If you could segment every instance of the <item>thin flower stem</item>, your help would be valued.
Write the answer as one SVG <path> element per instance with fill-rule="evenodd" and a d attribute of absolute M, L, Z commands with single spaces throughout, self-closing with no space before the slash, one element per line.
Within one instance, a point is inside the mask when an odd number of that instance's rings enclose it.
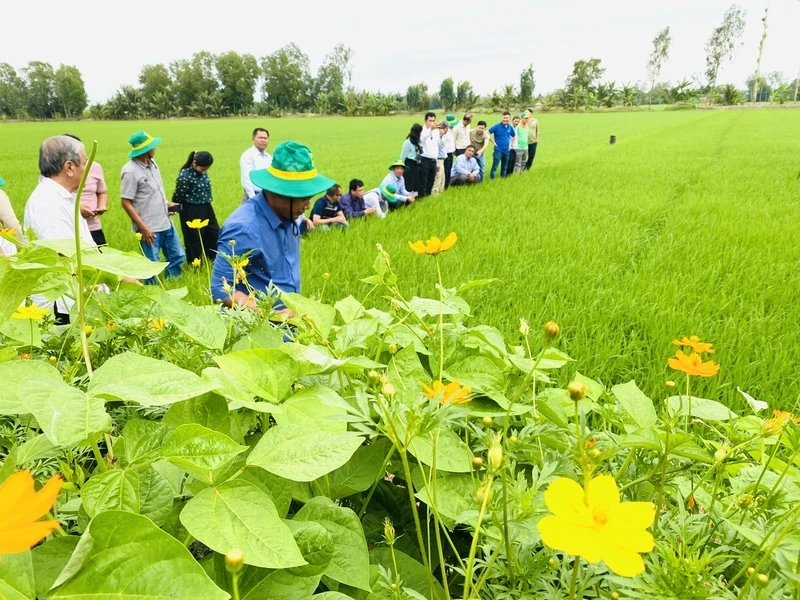
<path fill-rule="evenodd" d="M 382 464 L 382 468 L 378 472 L 382 475 L 378 476 L 370 489 L 367 496 L 363 502 L 358 514 L 359 520 L 363 517 L 374 493 L 378 485 L 381 480 L 387 466 L 397 447 L 394 443 L 393 443 Z"/>
<path fill-rule="evenodd" d="M 772 461 L 775 457 L 780 447 L 780 436 L 774 446 L 773 450 L 768 459 L 764 465 L 760 474 L 753 487 L 753 491 L 757 492 L 759 486 L 762 480 Z M 743 511 L 741 521 L 740 519 L 739 525 L 743 524 L 746 517 L 746 511 Z"/>
<path fill-rule="evenodd" d="M 691 422 L 692 404 L 692 400 L 690 386 L 691 377 L 687 372 L 686 380 L 687 378 L 686 391 L 688 403 L 688 411 L 686 425 L 687 432 Z"/>
<path fill-rule="evenodd" d="M 792 465 L 794 458 L 797 453 L 797 449 L 795 449 L 787 460 L 786 465 L 775 484 L 770 491 L 767 497 L 763 502 L 761 507 L 754 517 L 754 519 L 759 517 L 763 513 L 787 474 Z"/>
<path fill-rule="evenodd" d="M 394 549 L 394 545 L 393 542 L 390 546 L 390 550 L 395 573 L 395 583 L 399 589 L 400 586 L 400 577 Z"/>
<path fill-rule="evenodd" d="M 436 466 L 437 448 L 440 430 L 437 429 L 433 438 L 433 452 L 431 470 L 431 484 L 434 520 L 441 573 L 441 577 L 445 592 L 446 598 L 450 600 L 451 596 L 449 589 L 447 572 L 446 571 L 446 562 L 444 556 L 440 530 L 442 526 L 439 515 L 437 491 L 437 470 Z M 424 476 L 425 471 L 423 467 L 422 471 Z"/>
<path fill-rule="evenodd" d="M 481 589 L 488 579 L 491 569 L 503 546 L 502 544 L 497 544 L 494 551 L 490 557 L 478 582 L 473 588 L 473 593 L 480 598 L 479 594 Z"/>
<path fill-rule="evenodd" d="M 410 468 L 407 457 L 407 452 L 404 448 L 400 448 L 400 455 L 406 481 L 406 488 L 408 492 L 409 500 L 414 519 L 417 536 L 420 547 L 420 551 L 424 564 L 427 570 L 432 590 L 433 588 L 433 579 L 429 562 L 428 561 L 424 538 L 422 531 L 415 497 L 413 487 Z"/>
<path fill-rule="evenodd" d="M 653 531 L 658 531 L 658 524 L 661 511 L 661 507 L 663 503 L 664 491 L 666 482 L 669 450 L 670 435 L 672 424 L 668 420 L 666 423 L 665 442 L 664 454 L 661 463 L 663 466 L 661 481 L 659 485 L 659 492 L 654 521 L 654 526 Z"/>
<path fill-rule="evenodd" d="M 467 600 L 471 597 L 470 592 L 470 587 L 472 583 L 472 578 L 477 547 L 481 529 L 487 506 L 490 498 L 490 494 L 492 483 L 492 479 L 490 475 L 486 485 L 486 489 L 480 509 L 478 518 L 470 549 L 465 576 L 463 600 Z"/>
<path fill-rule="evenodd" d="M 232 573 L 232 586 L 233 600 L 240 600 L 239 585 L 239 581 L 240 573 Z"/>
<path fill-rule="evenodd" d="M 103 457 L 98 445 L 96 441 L 93 441 L 91 445 L 92 450 L 98 466 L 99 471 L 104 473 L 107 469 L 107 465 Z"/>
<path fill-rule="evenodd" d="M 439 284 L 440 308 L 439 319 L 440 341 L 440 360 L 439 379 L 441 382 L 443 375 L 444 347 L 443 318 L 443 294 L 444 292 L 442 275 L 438 255 L 434 255 L 437 269 Z"/>
<path fill-rule="evenodd" d="M 515 558 L 512 553 L 511 544 L 509 537 L 508 518 L 508 501 L 507 478 L 507 470 L 505 466 L 501 466 L 501 475 L 503 495 L 503 529 L 504 543 L 506 552 L 506 556 L 509 566 L 512 569 L 511 574 L 513 579 L 516 572 Z"/>
<path fill-rule="evenodd" d="M 568 595 L 569 600 L 574 600 L 576 590 L 579 571 L 580 563 L 580 556 L 576 556 L 574 562 L 570 586 L 569 597 Z"/>

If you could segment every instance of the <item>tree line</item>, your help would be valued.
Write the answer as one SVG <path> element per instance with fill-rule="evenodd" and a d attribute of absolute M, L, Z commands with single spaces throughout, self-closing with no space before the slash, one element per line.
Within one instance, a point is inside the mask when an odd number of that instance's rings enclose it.
<path fill-rule="evenodd" d="M 232 51 L 216 55 L 205 51 L 167 64 L 145 65 L 140 72 L 137 85 L 123 85 L 108 101 L 88 106 L 83 79 L 77 67 L 62 64 L 56 69 L 46 62 L 32 61 L 18 73 L 10 64 L 0 63 L 0 118 L 37 119 L 88 117 L 99 119 L 123 119 L 189 117 L 218 117 L 240 115 L 278 116 L 289 113 L 306 113 L 375 116 L 405 111 L 486 109 L 494 111 L 536 105 L 543 109 L 584 110 L 594 108 L 630 107 L 645 104 L 741 104 L 747 102 L 797 102 L 799 80 L 790 81 L 780 72 L 762 73 L 761 60 L 767 39 L 768 9 L 764 14 L 756 68 L 743 90 L 731 84 L 717 85 L 720 71 L 742 44 L 746 12 L 735 4 L 723 13 L 722 23 L 713 29 L 706 44 L 706 67 L 703 80 L 697 76 L 674 83 L 659 81 L 661 70 L 669 58 L 672 42 L 669 26 L 656 33 L 646 66 L 647 82 L 620 84 L 602 79 L 606 71 L 600 58 L 578 59 L 562 87 L 545 95 L 535 93 L 536 81 L 533 65 L 524 66 L 517 81 L 481 97 L 468 81 L 455 82 L 450 76 L 444 79 L 437 90 L 430 90 L 425 82 L 410 85 L 405 92 L 386 93 L 355 89 L 352 84 L 353 50 L 340 43 L 327 54 L 315 75 L 311 73 L 309 57 L 293 42 L 261 58 Z"/>

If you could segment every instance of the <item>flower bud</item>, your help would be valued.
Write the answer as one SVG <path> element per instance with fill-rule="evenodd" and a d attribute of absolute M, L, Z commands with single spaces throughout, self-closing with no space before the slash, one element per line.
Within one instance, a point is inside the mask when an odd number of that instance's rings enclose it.
<path fill-rule="evenodd" d="M 530 328 L 529 324 L 526 319 L 522 318 L 520 318 L 520 325 L 519 329 L 520 333 L 524 336 L 528 336 L 530 332 Z"/>
<path fill-rule="evenodd" d="M 726 458 L 727 454 L 727 449 L 724 444 L 715 452 L 714 457 L 717 462 L 721 462 Z"/>
<path fill-rule="evenodd" d="M 49 358 L 49 362 L 53 364 L 55 364 L 57 361 L 57 357 L 53 356 L 50 356 Z"/>
<path fill-rule="evenodd" d="M 587 388 L 585 384 L 581 382 L 573 381 L 567 386 L 567 391 L 571 399 L 576 402 L 581 400 L 584 398 L 587 391 Z"/>
<path fill-rule="evenodd" d="M 492 425 L 493 421 L 492 417 L 490 416 L 484 416 L 482 420 L 483 424 L 488 427 Z"/>
<path fill-rule="evenodd" d="M 596 448 L 592 448 L 588 453 L 591 458 L 595 460 L 599 459 L 601 455 L 601 451 L 600 450 Z"/>
<path fill-rule="evenodd" d="M 545 324 L 545 332 L 546 336 L 550 338 L 554 338 L 558 336 L 560 332 L 560 328 L 557 323 L 553 321 L 549 321 L 549 322 Z"/>
<path fill-rule="evenodd" d="M 483 458 L 479 457 L 474 457 L 472 460 L 472 466 L 477 469 L 477 468 L 481 468 L 484 464 Z"/>
<path fill-rule="evenodd" d="M 762 436 L 766 437 L 777 436 L 782 435 L 784 429 L 782 420 L 775 418 L 771 418 L 764 421 L 762 425 L 761 432 Z"/>
<path fill-rule="evenodd" d="M 519 440 L 517 436 L 511 435 L 508 440 L 511 445 L 513 445 L 517 444 Z"/>
<path fill-rule="evenodd" d="M 490 482 L 487 481 L 481 485 L 476 494 L 476 499 L 479 505 L 482 506 L 489 503 L 492 497 L 492 491 Z"/>
<path fill-rule="evenodd" d="M 86 335 L 89 336 L 93 333 L 94 330 L 92 326 L 87 324 L 86 326 L 85 324 L 84 330 Z"/>
<path fill-rule="evenodd" d="M 769 576 L 764 573 L 758 573 L 757 578 L 758 582 L 762 584 L 767 584 L 769 581 Z"/>
<path fill-rule="evenodd" d="M 330 278 L 330 273 L 326 272 L 323 275 L 323 279 L 325 280 L 329 280 Z"/>
<path fill-rule="evenodd" d="M 398 349 L 397 345 L 395 344 L 389 344 L 388 349 L 391 355 L 392 354 L 393 355 L 397 353 Z"/>
<path fill-rule="evenodd" d="M 487 455 L 488 460 L 490 468 L 495 471 L 501 467 L 503 459 L 503 452 L 499 442 L 495 442 L 489 449 Z"/>
<path fill-rule="evenodd" d="M 613 600 L 617 600 L 620 598 L 620 594 L 619 593 L 615 591 L 616 592 L 612 592 L 610 596 L 612 599 Z"/>
<path fill-rule="evenodd" d="M 111 320 L 108 320 L 107 323 L 107 328 L 111 331 L 113 331 L 115 328 L 115 322 Z"/>
<path fill-rule="evenodd" d="M 676 387 L 676 383 L 672 380 L 668 380 L 665 384 L 667 390 L 670 391 L 674 391 Z"/>
<path fill-rule="evenodd" d="M 382 391 L 383 395 L 388 397 L 392 397 L 397 393 L 393 385 L 387 381 L 385 381 L 382 387 Z"/>
<path fill-rule="evenodd" d="M 755 572 L 755 568 L 751 566 L 747 568 L 747 574 L 749 575 L 753 575 Z"/>
<path fill-rule="evenodd" d="M 233 239 L 228 241 L 229 245 L 233 247 L 236 243 L 236 241 L 237 240 Z"/>
<path fill-rule="evenodd" d="M 228 572 L 233 574 L 238 573 L 242 570 L 244 563 L 243 564 L 244 555 L 242 551 L 238 549 L 230 549 L 225 555 L 225 567 Z"/>
<path fill-rule="evenodd" d="M 371 385 L 376 385 L 381 382 L 381 374 L 374 370 L 371 370 L 368 374 L 368 378 Z"/>
<path fill-rule="evenodd" d="M 550 558 L 548 562 L 548 565 L 552 568 L 557 568 L 558 564 L 558 560 L 557 562 L 556 559 L 552 558 Z"/>
<path fill-rule="evenodd" d="M 396 537 L 395 530 L 390 519 L 387 517 L 384 521 L 384 537 L 386 541 L 390 546 L 395 543 Z"/>
<path fill-rule="evenodd" d="M 738 504 L 740 508 L 747 510 L 753 506 L 754 500 L 753 495 L 749 493 L 745 493 L 740 496 L 738 500 Z"/>

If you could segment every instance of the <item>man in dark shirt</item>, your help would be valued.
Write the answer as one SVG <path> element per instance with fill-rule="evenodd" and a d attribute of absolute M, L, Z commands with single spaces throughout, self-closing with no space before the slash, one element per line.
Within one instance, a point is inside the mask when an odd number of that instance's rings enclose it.
<path fill-rule="evenodd" d="M 338 184 L 335 184 L 327 190 L 326 195 L 318 199 L 315 203 L 311 213 L 311 217 L 314 225 L 323 229 L 328 229 L 329 226 L 340 227 L 347 227 L 349 224 L 340 206 L 341 188 Z"/>
<path fill-rule="evenodd" d="M 349 192 L 341 197 L 340 202 L 341 209 L 347 219 L 358 217 L 376 213 L 375 207 L 367 208 L 363 199 L 364 193 L 364 182 L 358 179 L 352 179 L 349 185 Z"/>

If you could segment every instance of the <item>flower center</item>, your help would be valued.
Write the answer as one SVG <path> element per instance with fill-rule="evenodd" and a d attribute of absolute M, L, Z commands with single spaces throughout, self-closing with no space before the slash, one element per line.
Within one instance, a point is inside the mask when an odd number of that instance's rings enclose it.
<path fill-rule="evenodd" d="M 699 354 L 695 353 L 693 353 L 690 357 L 690 362 L 693 367 L 701 366 L 702 362 L 702 358 Z"/>
<path fill-rule="evenodd" d="M 605 506 L 594 506 L 592 509 L 593 528 L 596 530 L 600 530 L 604 526 L 606 525 L 610 517 L 610 509 Z"/>

